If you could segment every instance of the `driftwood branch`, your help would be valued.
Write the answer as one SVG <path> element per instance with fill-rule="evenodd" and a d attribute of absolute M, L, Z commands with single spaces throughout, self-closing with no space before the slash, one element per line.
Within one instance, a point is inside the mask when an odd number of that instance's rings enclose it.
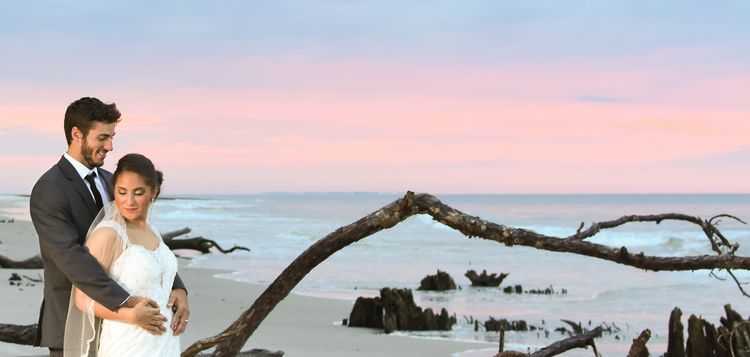
<path fill-rule="evenodd" d="M 0 341 L 10 343 L 25 345 L 33 345 L 36 336 L 37 324 L 29 325 L 0 324 Z"/>
<path fill-rule="evenodd" d="M 575 348 L 583 348 L 591 346 L 596 357 L 598 355 L 594 341 L 594 338 L 601 337 L 602 331 L 602 327 L 600 326 L 592 330 L 583 334 L 570 337 L 564 340 L 558 341 L 531 354 L 530 357 L 546 357 L 558 355 Z"/>
<path fill-rule="evenodd" d="M 166 242 L 171 240 L 176 237 L 187 234 L 191 232 L 191 229 L 187 227 L 181 229 L 165 233 L 161 233 L 162 239 Z"/>
<path fill-rule="evenodd" d="M 210 253 L 210 248 L 214 247 L 221 252 L 225 254 L 230 253 L 236 250 L 251 251 L 247 247 L 235 246 L 229 249 L 222 248 L 216 241 L 201 237 L 197 237 L 185 239 L 174 239 L 177 237 L 191 232 L 191 228 L 184 228 L 179 230 L 163 233 L 162 238 L 167 246 L 172 250 L 177 249 L 186 249 L 199 251 L 204 254 Z M 39 254 L 25 260 L 19 261 L 14 260 L 0 254 L 0 268 L 13 269 L 43 269 L 43 263 Z"/>
<path fill-rule="evenodd" d="M 178 239 L 174 239 L 169 241 L 165 241 L 165 243 L 171 250 L 182 249 L 186 249 L 199 251 L 204 254 L 210 253 L 210 248 L 214 247 L 224 254 L 238 250 L 251 251 L 248 248 L 240 246 L 235 246 L 229 249 L 222 248 L 218 243 L 212 240 L 201 237 L 194 237 L 196 238 Z"/>
<path fill-rule="evenodd" d="M 580 348 L 584 348 L 591 346 L 595 356 L 599 355 L 596 350 L 594 338 L 601 337 L 602 332 L 602 328 L 600 325 L 593 330 L 558 341 L 555 342 L 535 352 L 530 354 L 514 351 L 500 351 L 494 357 L 520 357 L 524 356 L 529 357 L 547 357 L 561 354 L 572 349 Z"/>
<path fill-rule="evenodd" d="M 742 294 L 746 297 L 750 297 L 750 296 L 746 291 L 743 286 L 747 284 L 747 283 L 740 282 L 738 279 L 731 270 L 727 269 L 727 272 L 731 277 L 735 283 Z"/>
<path fill-rule="evenodd" d="M 221 247 L 214 241 L 200 237 L 187 239 L 174 239 L 175 237 L 186 234 L 190 232 L 189 228 L 166 233 L 162 235 L 165 242 L 170 249 L 187 249 L 198 250 L 204 253 L 209 253 L 210 247 L 215 247 L 223 253 L 227 253 L 237 250 L 250 250 L 246 248 L 236 246 L 228 250 Z M 0 341 L 25 345 L 32 345 L 36 334 L 37 324 L 25 326 L 23 325 L 0 324 Z M 16 261 L 1 255 L 0 256 L 0 268 L 25 269 L 43 269 L 42 258 L 38 255 L 22 261 Z M 42 282 L 41 278 L 33 278 L 23 275 L 23 277 L 33 282 Z"/>
<path fill-rule="evenodd" d="M 43 265 L 41 257 L 37 255 L 22 261 L 16 261 L 1 255 L 0 256 L 0 268 L 15 269 L 42 269 Z"/>
<path fill-rule="evenodd" d="M 242 246 L 235 246 L 229 249 L 222 248 L 216 241 L 201 237 L 197 237 L 182 239 L 174 239 L 177 237 L 191 232 L 191 229 L 186 227 L 182 229 L 161 234 L 164 242 L 171 250 L 180 249 L 184 249 L 200 251 L 201 253 L 206 254 L 210 253 L 210 248 L 214 247 L 224 254 L 232 252 L 236 250 L 251 251 L 247 248 Z"/>
<path fill-rule="evenodd" d="M 414 214 L 428 214 L 435 220 L 459 231 L 467 237 L 478 237 L 511 246 L 517 245 L 531 247 L 542 250 L 577 254 L 601 259 L 646 270 L 659 271 L 680 271 L 702 269 L 750 269 L 750 257 L 734 256 L 736 244 L 732 245 L 715 232 L 721 232 L 710 222 L 697 217 L 672 213 L 660 215 L 636 216 L 626 216 L 614 221 L 595 223 L 585 231 L 578 230 L 576 234 L 567 238 L 549 236 L 526 230 L 489 222 L 464 213 L 444 204 L 432 195 L 408 192 L 405 196 L 349 225 L 338 229 L 315 243 L 293 261 L 241 316 L 225 330 L 218 335 L 198 341 L 184 351 L 182 356 L 192 356 L 201 351 L 216 346 L 214 356 L 232 356 L 238 353 L 247 340 L 276 305 L 287 296 L 296 285 L 315 267 L 336 252 L 353 243 L 384 229 L 389 229 Z M 709 240 L 716 238 L 717 246 L 730 247 L 728 251 L 716 250 L 717 255 L 709 256 L 668 257 L 648 256 L 642 253 L 632 254 L 625 247 L 617 248 L 585 241 L 602 229 L 612 228 L 631 222 L 660 222 L 667 219 L 684 221 L 696 224 L 705 232 L 710 232 Z"/>
<path fill-rule="evenodd" d="M 584 330 L 580 323 L 581 322 L 577 323 L 570 320 L 564 319 L 560 320 L 570 326 L 572 330 L 572 334 L 570 335 L 578 335 L 583 334 Z"/>

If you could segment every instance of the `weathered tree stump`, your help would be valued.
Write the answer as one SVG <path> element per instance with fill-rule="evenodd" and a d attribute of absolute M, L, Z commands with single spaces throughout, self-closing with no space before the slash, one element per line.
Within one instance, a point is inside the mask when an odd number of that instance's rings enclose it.
<path fill-rule="evenodd" d="M 723 347 L 719 345 L 719 337 L 718 332 L 715 326 L 707 321 L 703 320 L 703 326 L 706 338 L 706 351 L 714 351 L 712 356 L 719 357 L 729 357 L 728 350 Z"/>
<path fill-rule="evenodd" d="M 416 290 L 427 291 L 437 291 L 456 290 L 457 287 L 452 277 L 446 272 L 438 270 L 436 275 L 429 275 L 422 279 L 419 288 Z"/>
<path fill-rule="evenodd" d="M 651 337 L 651 333 L 649 329 L 645 329 L 647 330 L 642 331 L 640 335 L 635 339 L 634 339 L 630 349 L 628 353 L 627 357 L 647 357 L 650 355 L 646 344 Z"/>
<path fill-rule="evenodd" d="M 525 320 L 518 320 L 496 319 L 490 316 L 490 319 L 484 322 L 484 326 L 486 331 L 500 331 L 501 329 L 504 331 L 529 331 L 529 326 Z"/>
<path fill-rule="evenodd" d="M 721 322 L 727 330 L 729 337 L 725 341 L 730 348 L 731 353 L 736 356 L 750 357 L 750 321 L 743 319 L 739 313 L 732 309 L 731 305 L 728 304 L 724 306 L 726 317 L 721 319 Z"/>
<path fill-rule="evenodd" d="M 414 303 L 411 289 L 399 289 L 383 288 L 380 292 L 380 298 L 358 298 L 350 315 L 348 327 L 366 327 L 383 328 L 385 333 L 390 333 L 397 330 L 412 330 L 416 331 L 433 330 L 451 330 L 452 325 L 456 323 L 455 317 L 449 315 L 446 309 L 442 308 L 439 314 L 435 314 L 431 308 L 423 310 Z"/>
<path fill-rule="evenodd" d="M 545 295 L 551 295 L 556 293 L 552 287 L 546 287 L 548 288 L 540 289 L 532 289 L 527 291 L 528 294 Z"/>
<path fill-rule="evenodd" d="M 379 297 L 370 298 L 358 297 L 350 314 L 347 326 L 352 327 L 363 327 L 378 328 L 380 329 L 384 328 L 383 321 L 383 306 Z"/>
<path fill-rule="evenodd" d="M 735 324 L 743 322 L 744 320 L 740 314 L 733 310 L 730 304 L 726 304 L 724 308 L 726 314 L 726 318 L 721 317 L 720 321 L 725 327 L 729 328 L 733 328 Z"/>
<path fill-rule="evenodd" d="M 681 321 L 682 312 L 679 308 L 675 307 L 672 311 L 670 315 L 668 330 L 668 350 L 664 357 L 684 357 L 685 355 L 683 328 Z"/>
<path fill-rule="evenodd" d="M 395 330 L 450 330 L 455 322 L 455 318 L 448 317 L 447 310 L 442 309 L 440 314 L 441 318 L 437 318 L 431 309 L 423 310 L 414 303 L 413 296 L 410 289 L 395 289 L 385 288 L 381 290 L 381 300 L 383 304 L 385 317 L 384 322 L 384 329 L 387 334 Z"/>
<path fill-rule="evenodd" d="M 494 273 L 488 275 L 485 269 L 481 274 L 477 274 L 475 270 L 470 270 L 465 273 L 465 276 L 471 280 L 472 286 L 483 287 L 498 287 L 502 282 L 509 274 L 501 273 L 498 277 L 498 274 Z"/>
<path fill-rule="evenodd" d="M 457 322 L 455 316 L 451 316 L 445 308 L 442 308 L 439 315 L 437 315 L 437 330 L 441 330 L 446 331 L 451 330 L 453 325 Z M 430 310 L 432 309 L 427 309 Z"/>
<path fill-rule="evenodd" d="M 670 316 L 670 325 L 667 356 L 675 356 L 702 357 L 706 356 L 719 357 L 750 357 L 750 322 L 743 319 L 740 314 L 733 310 L 730 305 L 725 305 L 725 311 L 727 316 L 720 319 L 722 324 L 718 329 L 712 324 L 692 314 L 688 320 L 688 336 L 686 345 L 681 344 L 683 337 L 682 330 L 683 326 L 680 321 L 681 311 L 675 307 Z"/>
<path fill-rule="evenodd" d="M 703 357 L 707 355 L 706 337 L 704 333 L 704 321 L 692 314 L 688 319 L 688 336 L 686 348 L 686 355 L 689 357 Z"/>
<path fill-rule="evenodd" d="M 731 331 L 724 326 L 720 325 L 717 329 L 718 336 L 717 340 L 718 350 L 721 354 L 717 353 L 717 357 L 731 356 L 730 347 L 731 346 L 730 341 Z"/>
<path fill-rule="evenodd" d="M 498 350 L 498 354 L 502 353 L 504 350 L 505 336 L 505 332 L 504 328 L 500 327 L 499 332 Z"/>
<path fill-rule="evenodd" d="M 519 294 L 523 294 L 523 289 L 522 285 L 518 284 L 520 285 L 510 286 L 505 286 L 507 287 L 503 288 L 503 292 L 507 294 L 514 294 L 512 293 Z"/>

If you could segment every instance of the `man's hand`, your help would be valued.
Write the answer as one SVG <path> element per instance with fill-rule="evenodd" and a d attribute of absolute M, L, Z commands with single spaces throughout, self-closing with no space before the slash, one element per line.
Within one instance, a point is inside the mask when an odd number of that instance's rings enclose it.
<path fill-rule="evenodd" d="M 186 329 L 190 313 L 188 305 L 187 292 L 183 289 L 173 289 L 170 294 L 167 307 L 173 311 L 174 313 L 170 327 L 172 328 L 175 336 L 182 334 Z"/>
<path fill-rule="evenodd" d="M 167 318 L 161 314 L 158 304 L 154 300 L 144 297 L 131 296 L 124 307 L 130 309 L 130 323 L 142 328 L 153 335 L 161 335 L 167 331 L 163 324 L 167 321 Z"/>

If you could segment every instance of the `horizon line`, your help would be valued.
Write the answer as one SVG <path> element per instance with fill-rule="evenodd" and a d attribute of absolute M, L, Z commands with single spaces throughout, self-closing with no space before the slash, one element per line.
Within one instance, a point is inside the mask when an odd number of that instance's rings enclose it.
<path fill-rule="evenodd" d="M 567 193 L 557 192 L 535 193 L 472 193 L 450 192 L 436 193 L 411 191 L 417 194 L 429 194 L 435 196 L 645 196 L 672 195 L 676 196 L 699 195 L 750 195 L 750 192 L 635 192 L 631 193 L 617 192 L 577 192 Z M 347 194 L 398 195 L 405 195 L 407 191 L 264 191 L 266 192 L 246 193 L 177 193 L 163 195 L 160 199 L 186 198 L 186 196 L 243 196 L 266 195 L 282 195 Z M 0 196 L 30 197 L 30 194 L 8 193 L 0 193 Z"/>

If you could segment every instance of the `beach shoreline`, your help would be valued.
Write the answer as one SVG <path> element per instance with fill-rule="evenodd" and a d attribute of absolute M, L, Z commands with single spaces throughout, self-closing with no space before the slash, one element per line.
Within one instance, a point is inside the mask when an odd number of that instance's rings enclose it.
<path fill-rule="evenodd" d="M 746 302 L 732 283 L 709 278 L 708 271 L 684 272 L 650 272 L 573 254 L 561 254 L 520 247 L 508 247 L 484 240 L 465 241 L 464 236 L 432 221 L 429 216 L 418 216 L 390 230 L 348 247 L 314 268 L 276 308 L 253 335 L 246 347 L 297 351 L 302 355 L 345 353 L 384 353 L 390 344 L 407 341 L 407 350 L 452 357 L 491 357 L 497 352 L 498 334 L 484 329 L 482 322 L 489 318 L 523 320 L 538 330 L 506 332 L 504 348 L 520 351 L 536 350 L 566 337 L 564 319 L 590 326 L 600 325 L 616 327 L 597 340 L 597 349 L 605 355 L 621 355 L 629 349 L 631 340 L 647 328 L 652 331 L 649 349 L 665 352 L 669 314 L 677 306 L 688 316 L 694 314 L 716 324 L 724 314 L 723 306 L 729 304 L 743 312 Z M 183 280 L 190 278 L 191 306 L 195 309 L 217 311 L 194 335 L 185 334 L 183 348 L 199 339 L 213 336 L 231 323 L 305 249 L 326 234 L 390 199 L 381 195 L 314 194 L 290 197 L 283 195 L 266 195 L 158 202 L 154 222 L 164 232 L 189 227 L 197 234 L 215 239 L 223 245 L 251 246 L 252 251 L 227 254 L 187 255 L 180 261 Z M 454 204 L 482 217 L 551 235 L 562 235 L 577 227 L 580 217 L 597 220 L 627 212 L 655 213 L 668 211 L 674 206 L 705 217 L 716 211 L 730 211 L 744 218 L 750 214 L 745 205 L 747 195 L 717 198 L 713 196 L 659 197 L 633 195 L 616 197 L 575 197 L 562 200 L 558 196 L 528 197 L 450 197 Z M 341 327 L 341 320 L 348 317 L 355 298 L 377 296 L 382 287 L 412 288 L 416 305 L 437 311 L 443 308 L 459 319 L 450 331 L 401 331 L 387 336 L 378 331 Z M 697 255 L 711 250 L 696 227 L 681 227 L 664 223 L 657 226 L 641 225 L 635 229 L 603 235 L 600 243 L 644 250 L 657 255 Z M 28 222 L 28 198 L 0 196 L 0 215 L 16 219 L 16 223 L 4 225 L 28 228 L 20 233 L 22 244 L 12 248 L 14 241 L 7 242 L 13 259 L 25 259 L 37 253 L 36 235 Z M 566 295 L 506 294 L 497 289 L 473 288 L 462 277 L 467 268 L 512 273 L 505 283 L 510 286 L 566 288 Z M 460 289 L 449 292 L 417 292 L 417 282 L 436 268 L 455 276 Z M 741 242 L 748 237 L 746 228 L 724 225 L 723 232 L 732 241 Z M 570 356 L 587 356 L 591 351 L 581 349 L 565 353 Z M 35 302 L 27 309 L 38 309 L 41 293 L 28 297 Z M 750 281 L 750 276 L 740 271 L 737 276 Z M 315 344 L 297 336 L 312 336 Z M 345 338 L 350 350 L 337 340 Z M 389 355 L 408 355 L 395 350 Z M 478 332 L 473 321 L 479 321 Z"/>
<path fill-rule="evenodd" d="M 429 338 L 417 338 L 401 335 L 386 335 L 374 329 L 344 327 L 341 323 L 344 318 L 348 318 L 353 303 L 349 301 L 306 296 L 292 293 L 279 303 L 249 339 L 243 350 L 258 348 L 283 351 L 288 356 L 350 356 L 354 354 L 361 356 L 412 356 L 416 355 L 449 356 L 465 351 L 491 348 L 494 344 L 479 342 L 466 342 Z M 266 286 L 235 281 L 218 277 L 231 271 L 190 267 L 189 260 L 180 259 L 180 275 L 188 288 L 191 311 L 190 325 L 181 338 L 182 350 L 200 339 L 214 336 L 230 325 L 265 290 Z M 42 298 L 42 284 L 23 278 L 21 285 L 10 285 L 8 278 L 14 273 L 36 279 L 42 276 L 42 270 L 0 269 L 0 293 L 4 298 L 4 303 L 0 310 L 0 323 L 25 325 L 36 323 L 39 308 Z M 16 260 L 26 259 L 38 253 L 38 241 L 31 222 L 16 219 L 13 223 L 0 223 L 0 254 Z M 42 356 L 48 354 L 47 349 L 0 342 L 0 355 L 25 356 Z"/>

